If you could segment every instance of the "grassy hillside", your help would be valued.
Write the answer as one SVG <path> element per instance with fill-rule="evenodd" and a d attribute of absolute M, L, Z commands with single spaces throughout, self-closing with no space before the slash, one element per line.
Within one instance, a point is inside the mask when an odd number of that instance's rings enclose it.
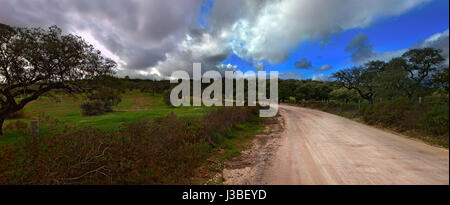
<path fill-rule="evenodd" d="M 187 116 L 201 116 L 206 112 L 212 108 L 208 107 L 170 107 L 163 103 L 163 99 L 161 94 L 157 94 L 153 95 L 148 93 L 143 93 L 137 90 L 128 91 L 122 95 L 122 100 L 117 106 L 113 107 L 114 112 L 109 112 L 101 115 L 93 116 L 83 116 L 80 108 L 80 104 L 85 97 L 81 95 L 72 96 L 64 94 L 54 94 L 51 96 L 44 96 L 26 106 L 24 110 L 25 114 L 24 118 L 9 120 L 5 121 L 5 136 L 0 138 L 0 144 L 9 143 L 13 142 L 23 134 L 12 126 L 7 126 L 17 121 L 22 121 L 28 125 L 31 119 L 40 120 L 40 133 L 45 134 L 47 129 L 55 124 L 56 121 L 78 127 L 83 126 L 92 126 L 98 128 L 103 131 L 115 131 L 120 129 L 124 123 L 139 119 L 152 119 L 165 116 L 172 112 L 178 116 L 182 117 Z"/>

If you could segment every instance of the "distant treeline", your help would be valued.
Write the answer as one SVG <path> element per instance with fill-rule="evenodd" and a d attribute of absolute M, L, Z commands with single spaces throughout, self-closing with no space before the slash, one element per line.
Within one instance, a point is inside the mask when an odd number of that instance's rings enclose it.
<path fill-rule="evenodd" d="M 325 101 L 334 100 L 346 102 L 357 101 L 360 99 L 372 104 L 377 101 L 390 100 L 404 97 L 415 101 L 429 97 L 438 98 L 448 102 L 449 88 L 449 77 L 448 79 L 449 67 L 444 62 L 444 58 L 441 56 L 440 51 L 432 48 L 425 48 L 423 49 L 412 49 L 403 54 L 401 57 L 395 58 L 388 62 L 380 61 L 372 61 L 368 62 L 364 65 L 343 69 L 333 74 L 330 82 L 323 82 L 308 80 L 280 80 L 279 87 L 279 95 L 280 101 L 288 101 L 295 102 L 313 100 Z"/>
<path fill-rule="evenodd" d="M 401 57 L 395 58 L 387 62 L 381 61 L 370 61 L 363 65 L 349 68 L 343 69 L 332 74 L 329 81 L 298 80 L 294 79 L 280 79 L 278 84 L 280 102 L 297 102 L 314 100 L 317 101 L 326 101 L 333 100 L 348 103 L 362 101 L 371 104 L 377 102 L 402 98 L 407 98 L 414 101 L 424 100 L 426 98 L 433 98 L 448 101 L 449 89 L 449 77 L 448 79 L 449 68 L 439 50 L 431 48 L 425 48 L 421 49 L 412 49 L 404 53 Z M 167 80 L 155 81 L 124 78 L 109 77 L 102 82 L 101 86 L 111 86 L 120 90 L 127 89 L 138 89 L 144 92 L 159 93 L 163 93 L 177 85 L 172 84 Z M 210 83 L 202 83 L 202 89 L 210 85 Z M 247 79 L 245 83 L 245 91 L 247 91 L 248 86 Z M 222 93 L 224 94 L 226 85 L 222 85 Z M 267 88 L 271 84 L 267 80 Z M 233 88 L 235 89 L 236 83 L 234 82 Z M 270 91 L 267 89 L 268 96 Z"/>

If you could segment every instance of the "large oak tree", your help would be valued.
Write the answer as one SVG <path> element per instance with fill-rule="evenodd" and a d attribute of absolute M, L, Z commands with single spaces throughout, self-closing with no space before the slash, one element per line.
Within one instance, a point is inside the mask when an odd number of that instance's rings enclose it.
<path fill-rule="evenodd" d="M 58 89 L 70 92 L 82 89 L 81 83 L 90 80 L 95 80 L 99 77 L 113 74 L 116 63 L 110 59 L 104 57 L 91 45 L 84 41 L 81 37 L 70 34 L 64 34 L 58 27 L 54 26 L 48 29 L 34 28 L 18 28 L 0 24 L 0 133 L 0 137 L 3 133 L 2 128 L 4 121 L 9 115 L 22 109 L 29 103 L 37 99 L 42 95 L 52 90 Z"/>
<path fill-rule="evenodd" d="M 373 104 L 376 94 L 376 90 L 378 85 L 376 80 L 381 72 L 384 71 L 385 63 L 381 61 L 371 61 L 366 64 L 365 67 L 355 67 L 347 69 L 344 69 L 334 73 L 333 76 L 340 85 L 350 90 L 356 90 L 361 98 L 365 99 L 370 103 L 368 104 Z"/>
<path fill-rule="evenodd" d="M 408 92 L 408 98 L 412 98 L 416 93 L 419 88 L 429 81 L 431 81 L 431 76 L 440 69 L 443 65 L 444 59 L 441 54 L 441 50 L 436 49 L 432 48 L 424 48 L 420 49 L 411 49 L 403 54 L 402 57 L 406 63 L 400 67 L 408 73 L 408 77 L 412 82 L 412 86 L 409 87 Z"/>

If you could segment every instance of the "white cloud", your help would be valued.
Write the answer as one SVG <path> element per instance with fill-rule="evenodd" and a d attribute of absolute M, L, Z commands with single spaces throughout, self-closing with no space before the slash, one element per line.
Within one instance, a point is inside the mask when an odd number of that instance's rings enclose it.
<path fill-rule="evenodd" d="M 221 65 L 217 65 L 217 68 L 220 70 L 225 70 L 236 71 L 238 67 L 237 65 L 225 64 L 227 65 L 223 64 L 219 64 Z"/>
<path fill-rule="evenodd" d="M 331 34 L 335 34 L 344 30 L 365 27 L 379 19 L 391 16 L 399 15 L 429 0 L 406 0 L 400 1 L 382 0 L 372 1 L 350 0 L 318 0 L 314 1 L 306 0 L 281 0 L 279 1 L 263 1 L 262 6 L 258 5 L 245 6 L 241 9 L 235 11 L 243 14 L 232 25 L 228 32 L 228 36 L 232 45 L 233 52 L 243 59 L 253 59 L 257 61 L 264 60 L 272 64 L 282 62 L 288 58 L 291 50 L 297 47 L 299 43 L 308 40 L 326 40 Z M 258 12 L 254 12 L 255 8 L 259 8 Z"/>
<path fill-rule="evenodd" d="M 265 69 L 265 65 L 261 62 L 256 62 L 252 65 L 255 67 L 255 70 L 260 71 L 264 71 Z"/>
<path fill-rule="evenodd" d="M 312 76 L 312 80 L 317 81 L 329 81 L 330 77 L 330 76 L 323 74 L 313 74 Z"/>
<path fill-rule="evenodd" d="M 212 34 L 205 32 L 201 32 L 194 36 L 186 37 L 186 39 L 181 43 L 175 51 L 167 54 L 167 59 L 159 62 L 154 68 L 160 72 L 163 76 L 170 76 L 173 71 L 184 70 L 191 74 L 192 74 L 192 69 L 193 63 L 202 63 L 202 72 L 205 72 L 209 70 L 217 70 L 223 73 L 223 71 L 237 69 L 233 66 L 221 66 L 220 64 L 232 54 L 230 48 L 223 44 L 220 38 L 215 38 Z"/>
<path fill-rule="evenodd" d="M 282 79 L 295 79 L 300 80 L 304 79 L 304 75 L 301 73 L 297 71 L 287 71 L 285 72 L 280 72 L 279 74 L 279 78 Z"/>
<path fill-rule="evenodd" d="M 330 65 L 327 64 L 323 65 L 316 69 L 316 71 L 327 71 L 332 69 L 333 67 Z"/>

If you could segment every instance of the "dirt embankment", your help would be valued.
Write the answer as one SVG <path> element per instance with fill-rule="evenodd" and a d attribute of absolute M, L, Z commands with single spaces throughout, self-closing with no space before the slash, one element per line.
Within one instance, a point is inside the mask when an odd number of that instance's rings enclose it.
<path fill-rule="evenodd" d="M 226 162 L 222 175 L 224 180 L 224 184 L 243 184 L 247 185 L 252 184 L 259 184 L 263 179 L 264 171 L 272 158 L 278 148 L 281 136 L 284 129 L 284 121 L 282 117 L 278 116 L 270 123 L 266 126 L 264 134 L 255 136 L 255 137 L 252 141 L 251 148 L 242 152 L 240 156 Z"/>

